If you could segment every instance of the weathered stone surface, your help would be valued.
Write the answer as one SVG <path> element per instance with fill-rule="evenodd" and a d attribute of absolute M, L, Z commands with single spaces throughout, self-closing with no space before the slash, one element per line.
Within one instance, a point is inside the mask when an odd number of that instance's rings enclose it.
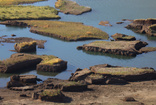
<path fill-rule="evenodd" d="M 109 77 L 108 79 L 107 77 L 106 84 L 127 84 L 128 82 L 126 80 L 115 77 Z"/>
<path fill-rule="evenodd" d="M 32 87 L 22 87 L 25 86 L 35 84 L 36 84 L 38 79 L 37 80 L 37 76 L 33 75 L 14 75 L 10 77 L 10 80 L 7 84 L 7 88 L 9 88 L 13 90 L 21 90 L 19 91 L 26 90 L 32 90 Z"/>
<path fill-rule="evenodd" d="M 133 41 L 137 39 L 133 36 L 126 35 L 124 34 L 117 33 L 111 36 L 111 37 L 115 39 L 115 41 L 123 40 L 128 41 Z"/>
<path fill-rule="evenodd" d="M 154 69 L 150 68 L 142 68 L 128 67 L 112 66 L 106 66 L 102 64 L 103 65 L 97 65 L 90 67 L 90 70 L 95 73 L 97 74 L 101 74 L 112 78 L 113 77 L 121 79 L 128 81 L 136 81 L 147 80 L 156 79 L 156 73 Z"/>
<path fill-rule="evenodd" d="M 42 62 L 39 64 L 38 64 L 36 69 L 39 71 L 50 72 L 59 72 L 64 71 L 67 67 L 67 61 L 60 60 L 60 61 L 52 63 L 48 64 L 50 63 L 42 63 Z M 58 59 L 59 59 L 59 58 L 58 57 Z"/>
<path fill-rule="evenodd" d="M 31 41 L 33 42 L 28 42 L 16 43 L 14 46 L 15 50 L 18 52 L 31 52 L 36 51 L 36 45 L 37 45 L 35 41 Z"/>
<path fill-rule="evenodd" d="M 156 51 L 156 47 L 144 47 L 142 48 L 138 51 L 145 53 L 149 52 Z"/>
<path fill-rule="evenodd" d="M 26 54 L 13 54 L 10 58 L 5 60 L 1 61 L 0 66 L 0 72 L 3 73 L 13 73 L 18 71 L 22 69 L 25 69 L 30 67 L 35 66 L 43 60 L 39 57 L 34 56 L 36 55 Z"/>
<path fill-rule="evenodd" d="M 69 79 L 71 81 L 79 81 L 83 80 L 88 76 L 93 73 L 88 69 L 86 67 L 85 69 L 81 70 L 83 69 L 77 69 L 75 73 L 73 74 L 72 75 Z"/>
<path fill-rule="evenodd" d="M 44 90 L 39 96 L 39 99 L 43 101 L 49 101 L 56 102 L 60 102 L 64 101 L 65 96 L 61 91 L 60 89 L 48 89 Z"/>
<path fill-rule="evenodd" d="M 61 89 L 63 91 L 84 91 L 88 89 L 87 86 L 87 84 L 79 82 L 71 81 L 56 79 L 52 78 L 48 78 L 50 79 L 45 80 L 43 84 L 44 84 L 44 86 L 48 89 Z"/>
<path fill-rule="evenodd" d="M 124 97 L 123 101 L 129 102 L 132 101 L 137 101 L 132 97 Z"/>
<path fill-rule="evenodd" d="M 85 78 L 85 81 L 90 84 L 106 84 L 107 77 L 102 76 L 104 75 L 96 74 L 92 74 L 88 76 Z"/>
<path fill-rule="evenodd" d="M 141 48 L 146 46 L 148 44 L 145 42 L 140 41 L 136 40 L 138 41 L 110 41 L 112 42 L 104 41 L 95 41 L 91 43 L 83 45 L 84 46 L 78 47 L 83 49 L 82 50 L 90 51 L 94 52 L 109 53 L 119 55 L 132 56 L 136 56 L 138 54 L 144 53 L 139 51 Z"/>
<path fill-rule="evenodd" d="M 144 33 L 150 36 L 156 36 L 156 19 L 135 19 L 137 20 L 132 20 L 134 21 L 130 24 L 126 26 L 126 28 L 134 30 L 136 32 L 140 33 Z"/>

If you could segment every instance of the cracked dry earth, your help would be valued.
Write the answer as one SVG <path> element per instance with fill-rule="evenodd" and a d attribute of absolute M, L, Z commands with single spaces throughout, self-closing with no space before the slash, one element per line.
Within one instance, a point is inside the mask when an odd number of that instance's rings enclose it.
<path fill-rule="evenodd" d="M 47 102 L 38 100 L 34 100 L 30 97 L 20 97 L 19 95 L 23 93 L 24 94 L 29 92 L 31 95 L 32 91 L 21 91 L 23 92 L 18 91 L 14 91 L 6 89 L 0 89 L 0 97 L 3 99 L 0 99 L 0 105 L 156 105 L 156 80 L 150 80 L 152 81 L 133 82 L 130 83 L 125 85 L 90 85 L 88 86 L 89 90 L 82 92 L 63 92 L 64 95 L 68 97 L 67 102 L 65 103 Z M 137 101 L 124 101 L 125 97 L 132 97 Z"/>

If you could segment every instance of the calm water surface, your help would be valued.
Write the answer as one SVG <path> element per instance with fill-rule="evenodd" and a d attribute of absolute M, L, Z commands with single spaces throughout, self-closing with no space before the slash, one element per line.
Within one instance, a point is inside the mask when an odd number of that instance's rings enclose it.
<path fill-rule="evenodd" d="M 138 55 L 135 57 L 116 56 L 111 54 L 105 54 L 85 52 L 77 50 L 76 47 L 85 44 L 92 42 L 93 40 L 89 41 L 71 42 L 62 41 L 51 37 L 48 37 L 36 34 L 29 32 L 29 28 L 9 27 L 3 26 L 5 25 L 0 25 L 0 36 L 4 35 L 8 35 L 9 38 L 11 34 L 16 34 L 18 38 L 19 37 L 29 37 L 42 40 L 47 40 L 47 43 L 45 43 L 45 49 L 37 49 L 37 50 L 36 54 L 40 55 L 44 54 L 57 56 L 62 59 L 68 61 L 68 66 L 67 70 L 63 72 L 58 74 L 54 73 L 48 73 L 38 72 L 34 69 L 25 70 L 25 72 L 19 74 L 33 74 L 44 80 L 51 77 L 63 79 L 68 79 L 71 73 L 75 72 L 76 68 L 89 68 L 89 67 L 94 65 L 107 63 L 113 65 L 125 66 L 138 67 L 152 67 L 156 70 L 156 52 L 152 52 Z M 75 1 L 81 5 L 88 6 L 92 8 L 92 12 L 90 12 L 80 15 L 77 16 L 73 15 L 66 15 L 62 13 L 58 13 L 61 17 L 60 21 L 65 21 L 82 22 L 86 25 L 88 25 L 96 27 L 108 33 L 110 36 L 116 33 L 121 33 L 134 36 L 139 40 L 145 41 L 149 43 L 148 47 L 149 46 L 156 47 L 156 38 L 148 37 L 142 34 L 138 34 L 124 28 L 124 27 L 131 22 L 126 21 L 124 24 L 119 25 L 115 23 L 123 20 L 121 19 L 135 19 L 144 18 L 142 19 L 149 18 L 156 18 L 156 8 L 155 3 L 156 5 L 156 0 L 95 0 L 73 0 Z M 2 60 L 10 57 L 14 52 L 8 51 L 14 49 L 14 44 L 10 44 L 2 43 L 5 45 L 3 46 L 0 45 L 0 60 Z M 11 74 L 1 74 L 0 72 L 0 87 L 5 87 L 7 82 L 9 81 L 9 76 L 13 75 Z M 32 5 L 39 6 L 50 6 L 54 7 L 55 0 L 51 0 L 47 1 L 35 3 Z M 103 21 L 107 20 L 114 26 L 110 27 L 106 27 L 98 25 L 98 23 L 103 20 Z"/>

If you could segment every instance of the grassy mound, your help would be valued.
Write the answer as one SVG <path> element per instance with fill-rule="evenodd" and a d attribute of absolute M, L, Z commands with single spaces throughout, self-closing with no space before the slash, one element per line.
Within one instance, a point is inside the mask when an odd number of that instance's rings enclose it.
<path fill-rule="evenodd" d="M 0 6 L 0 20 L 11 20 L 28 19 L 26 20 L 33 19 L 46 19 L 61 18 L 57 15 L 58 13 L 58 11 L 52 7 L 46 6 L 41 7 L 31 6 Z"/>
<path fill-rule="evenodd" d="M 27 3 L 32 3 L 42 1 L 47 1 L 45 0 L 0 0 L 0 5 L 4 6 L 7 5 L 15 5 Z"/>
<path fill-rule="evenodd" d="M 97 28 L 90 26 L 83 25 L 83 23 L 73 22 L 65 22 L 55 21 L 51 21 L 39 20 L 41 21 L 35 20 L 24 20 L 26 21 L 21 21 L 26 23 L 32 27 L 30 31 L 36 33 L 44 35 L 50 36 L 61 39 L 69 41 L 83 40 L 90 39 L 108 39 L 108 34 Z"/>

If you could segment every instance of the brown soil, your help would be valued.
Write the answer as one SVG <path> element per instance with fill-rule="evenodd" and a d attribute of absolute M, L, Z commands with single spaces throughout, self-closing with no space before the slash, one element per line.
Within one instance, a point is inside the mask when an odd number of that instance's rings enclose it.
<path fill-rule="evenodd" d="M 82 92 L 63 92 L 63 93 L 66 97 L 70 97 L 66 100 L 68 102 L 64 103 L 58 103 L 41 101 L 37 100 L 33 100 L 28 94 L 27 97 L 20 97 L 20 95 L 22 96 L 26 96 L 21 94 L 30 93 L 32 92 L 30 91 L 24 91 L 20 92 L 16 91 L 12 91 L 7 89 L 0 89 L 0 95 L 2 99 L 0 101 L 0 105 L 37 105 L 35 104 L 42 105 L 155 105 L 156 101 L 155 99 L 156 97 L 156 80 L 151 80 L 153 81 L 132 82 L 130 84 L 122 85 L 89 85 L 89 90 Z M 132 97 L 137 101 L 125 101 L 125 97 Z"/>

